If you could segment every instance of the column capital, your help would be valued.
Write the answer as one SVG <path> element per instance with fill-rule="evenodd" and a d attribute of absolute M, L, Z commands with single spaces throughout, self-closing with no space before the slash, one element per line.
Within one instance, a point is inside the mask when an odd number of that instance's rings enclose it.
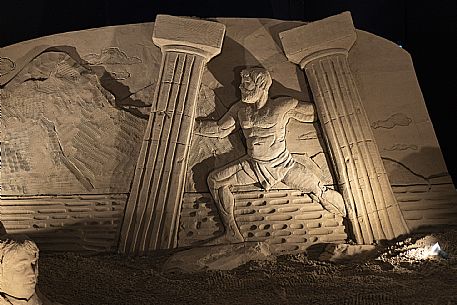
<path fill-rule="evenodd" d="M 339 54 L 343 53 L 347 55 L 349 50 L 356 40 L 356 34 L 350 12 L 343 12 L 343 13 L 317 21 L 279 33 L 279 36 L 282 43 L 285 54 L 289 61 L 300 65 L 302 69 L 311 61 L 315 59 L 333 54 Z"/>
<path fill-rule="evenodd" d="M 217 22 L 210 21 L 187 17 L 180 17 L 168 15 L 157 15 L 155 22 L 152 40 L 155 44 L 161 48 L 163 52 L 170 51 L 174 51 L 194 54 L 204 56 L 207 61 L 220 53 L 225 32 L 225 25 Z"/>

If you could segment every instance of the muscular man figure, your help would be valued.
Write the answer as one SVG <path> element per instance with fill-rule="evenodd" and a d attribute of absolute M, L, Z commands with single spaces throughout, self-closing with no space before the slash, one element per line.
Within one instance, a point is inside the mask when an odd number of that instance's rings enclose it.
<path fill-rule="evenodd" d="M 269 99 L 268 92 L 273 80 L 268 71 L 262 68 L 247 68 L 241 72 L 241 101 L 234 104 L 219 121 L 197 121 L 196 133 L 208 137 L 223 138 L 241 127 L 246 140 L 247 154 L 239 159 L 213 171 L 209 175 L 207 181 L 209 188 L 221 216 L 225 229 L 225 235 L 218 238 L 218 242 L 240 242 L 244 240 L 235 222 L 234 215 L 235 200 L 231 190 L 232 186 L 255 184 L 259 183 L 263 189 L 268 190 L 280 181 L 291 188 L 312 194 L 327 211 L 344 216 L 346 212 L 342 197 L 338 192 L 327 188 L 319 178 L 304 166 L 293 159 L 286 146 L 285 138 L 288 119 L 293 118 L 299 121 L 312 123 L 316 121 L 316 113 L 313 103 L 300 102 L 292 98 Z"/>

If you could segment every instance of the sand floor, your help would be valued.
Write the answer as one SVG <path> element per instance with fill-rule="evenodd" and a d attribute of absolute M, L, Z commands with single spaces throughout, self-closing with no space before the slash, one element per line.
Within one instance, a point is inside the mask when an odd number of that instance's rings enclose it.
<path fill-rule="evenodd" d="M 107 255 L 85 256 L 71 253 L 57 254 L 43 254 L 40 260 L 39 286 L 42 292 L 51 299 L 66 305 L 79 304 L 89 305 L 142 304 L 231 304 L 349 304 L 435 304 L 446 305 L 457 304 L 457 230 L 425 235 L 417 234 L 406 239 L 377 247 L 375 251 L 338 262 L 319 261 L 303 254 L 279 256 L 276 261 L 252 262 L 230 271 L 208 271 L 191 274 L 181 273 L 165 273 L 160 270 L 169 253 L 152 257 L 128 258 L 118 255 Z M 436 239 L 448 254 L 447 258 L 436 256 L 424 259 L 423 254 L 424 241 Z"/>

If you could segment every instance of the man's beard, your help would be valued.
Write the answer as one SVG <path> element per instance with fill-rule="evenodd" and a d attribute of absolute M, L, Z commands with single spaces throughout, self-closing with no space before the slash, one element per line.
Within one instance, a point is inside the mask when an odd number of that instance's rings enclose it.
<path fill-rule="evenodd" d="M 250 90 L 245 90 L 241 92 L 241 98 L 242 102 L 251 104 L 254 103 L 255 103 L 260 99 L 261 95 L 261 90 L 257 88 L 256 89 Z"/>

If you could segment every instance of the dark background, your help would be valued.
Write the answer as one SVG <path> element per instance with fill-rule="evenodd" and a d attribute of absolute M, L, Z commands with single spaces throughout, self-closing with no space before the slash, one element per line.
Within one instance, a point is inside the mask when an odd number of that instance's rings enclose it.
<path fill-rule="evenodd" d="M 345 11 L 351 11 L 355 26 L 388 39 L 400 45 L 411 54 L 423 95 L 450 173 L 457 184 L 457 152 L 455 142 L 457 129 L 453 123 L 457 120 L 456 68 L 457 54 L 455 44 L 457 40 L 457 0 L 416 1 L 412 0 L 234 0 L 123 0 L 81 0 L 77 1 L 39 0 L 4 0 L 0 5 L 0 47 L 26 40 L 51 34 L 105 26 L 154 21 L 156 14 L 163 13 L 167 14 L 204 17 L 259 17 L 292 20 L 315 21 Z"/>

